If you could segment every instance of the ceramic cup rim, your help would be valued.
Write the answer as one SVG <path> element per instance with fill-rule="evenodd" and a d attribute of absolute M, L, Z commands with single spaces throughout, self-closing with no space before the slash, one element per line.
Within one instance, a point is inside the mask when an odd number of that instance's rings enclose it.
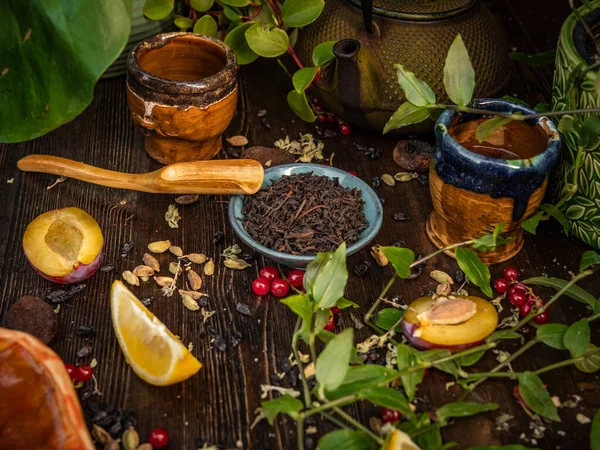
<path fill-rule="evenodd" d="M 177 94 L 196 94 L 221 89 L 225 85 L 235 82 L 237 74 L 237 59 L 234 52 L 222 42 L 214 38 L 190 32 L 171 32 L 157 34 L 142 41 L 132 49 L 127 58 L 128 73 L 140 84 L 153 90 Z M 220 71 L 200 80 L 172 80 L 160 77 L 145 70 L 139 65 L 139 56 L 145 52 L 168 45 L 171 41 L 182 38 L 191 39 L 208 43 L 222 50 L 225 56 L 225 65 Z"/>
<path fill-rule="evenodd" d="M 306 265 L 315 259 L 317 255 L 295 255 L 271 249 L 259 243 L 244 229 L 242 221 L 236 216 L 236 208 L 243 203 L 245 196 L 241 195 L 234 195 L 230 200 L 228 208 L 228 217 L 236 235 L 248 246 L 271 259 L 278 261 L 285 260 L 300 265 Z M 369 185 L 360 178 L 355 177 L 358 185 L 362 195 L 363 201 L 373 204 L 377 212 L 375 220 L 369 223 L 368 227 L 363 232 L 368 232 L 353 244 L 347 247 L 346 254 L 350 255 L 361 249 L 374 239 L 381 227 L 383 220 L 383 207 L 377 195 Z M 267 180 L 270 173 L 301 168 L 303 173 L 314 171 L 317 168 L 330 178 L 336 175 L 353 176 L 347 172 L 337 168 L 323 165 L 306 163 L 295 163 L 281 165 L 266 169 L 263 186 L 267 183 L 272 184 Z"/>
<path fill-rule="evenodd" d="M 525 159 L 510 159 L 494 158 L 470 151 L 460 144 L 450 135 L 449 130 L 453 120 L 459 112 L 458 111 L 446 109 L 440 116 L 435 125 L 436 140 L 438 143 L 437 148 L 441 142 L 449 144 L 443 147 L 447 150 L 451 147 L 461 158 L 481 164 L 490 164 L 498 166 L 515 167 L 521 167 L 525 161 L 531 167 L 535 167 L 541 164 L 547 163 L 553 165 L 552 161 L 556 159 L 560 153 L 561 139 L 557 129 L 553 122 L 546 116 L 531 119 L 525 122 L 534 125 L 541 124 L 548 137 L 548 143 L 544 150 L 540 153 L 531 158 Z M 539 113 L 536 110 L 521 104 L 507 100 L 488 98 L 480 98 L 472 101 L 469 106 L 480 109 L 490 109 L 489 106 L 503 106 L 508 107 L 510 113 L 520 112 L 526 115 Z"/>

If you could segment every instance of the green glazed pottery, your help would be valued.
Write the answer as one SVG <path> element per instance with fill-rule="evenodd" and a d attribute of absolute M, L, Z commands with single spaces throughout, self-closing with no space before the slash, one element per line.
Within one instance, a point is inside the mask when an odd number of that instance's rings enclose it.
<path fill-rule="evenodd" d="M 573 74 L 579 73 L 591 64 L 591 58 L 586 52 L 583 28 L 572 13 L 563 24 L 558 42 L 552 98 L 552 110 L 566 110 L 582 108 L 600 108 L 600 98 L 594 89 L 598 70 L 589 71 L 573 86 Z M 593 247 L 600 249 L 600 152 L 598 143 L 595 148 L 583 152 L 578 178 L 578 191 L 561 209 L 569 223 L 571 233 Z M 564 133 L 563 137 L 566 144 L 558 170 L 555 197 L 559 198 L 564 185 L 573 181 L 573 166 L 577 152 L 577 138 L 571 133 Z M 600 24 L 600 9 L 596 9 L 593 13 L 586 16 L 592 25 Z M 579 126 L 590 114 L 572 116 Z M 600 7 L 600 0 L 590 2 L 594 9 Z M 581 6 L 580 12 L 585 15 L 588 11 Z"/>

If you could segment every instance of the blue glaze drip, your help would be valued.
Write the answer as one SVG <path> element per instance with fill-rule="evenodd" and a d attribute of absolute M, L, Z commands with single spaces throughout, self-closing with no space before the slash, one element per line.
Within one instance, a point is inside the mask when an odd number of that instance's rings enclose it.
<path fill-rule="evenodd" d="M 549 121 L 546 122 L 549 133 L 548 147 L 541 153 L 530 159 L 506 160 L 484 156 L 470 151 L 459 144 L 447 132 L 457 113 L 456 111 L 446 110 L 441 115 L 435 125 L 436 143 L 434 157 L 435 171 L 445 183 L 476 193 L 489 195 L 493 198 L 509 197 L 514 200 L 513 221 L 521 219 L 525 212 L 531 195 L 543 184 L 551 169 L 558 160 L 561 147 L 561 140 L 553 123 Z M 536 114 L 535 110 L 513 102 L 494 99 L 477 99 L 472 102 L 471 107 L 482 109 L 508 113 L 522 112 L 524 114 Z M 480 115 L 461 113 L 466 121 L 477 119 Z M 543 119 L 539 118 L 526 121 L 531 125 L 537 124 Z"/>

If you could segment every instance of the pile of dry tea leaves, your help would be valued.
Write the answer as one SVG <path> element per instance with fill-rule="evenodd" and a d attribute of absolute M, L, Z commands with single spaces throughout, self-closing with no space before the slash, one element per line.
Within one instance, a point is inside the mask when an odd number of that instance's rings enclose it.
<path fill-rule="evenodd" d="M 360 191 L 347 189 L 341 186 L 338 179 L 306 173 L 284 176 L 268 187 L 261 190 L 256 194 L 246 199 L 242 210 L 245 229 L 252 237 L 266 247 L 283 252 L 295 254 L 313 254 L 332 251 L 345 241 L 349 246 L 358 240 L 360 233 L 369 226 L 362 209 L 364 204 Z"/>

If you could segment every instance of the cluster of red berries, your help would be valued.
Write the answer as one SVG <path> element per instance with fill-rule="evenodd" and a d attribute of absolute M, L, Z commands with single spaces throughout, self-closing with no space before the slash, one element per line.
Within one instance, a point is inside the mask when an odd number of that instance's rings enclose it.
<path fill-rule="evenodd" d="M 534 306 L 540 308 L 546 303 L 536 295 L 529 287 L 522 283 L 518 282 L 519 272 L 515 267 L 509 267 L 504 270 L 503 278 L 499 278 L 494 281 L 494 289 L 500 294 L 506 293 L 511 304 L 515 307 L 519 308 L 520 317 L 525 317 L 530 313 Z M 544 311 L 533 318 L 534 322 L 539 325 L 547 323 L 549 319 L 548 311 Z"/>
<path fill-rule="evenodd" d="M 153 428 L 150 433 L 148 439 L 149 444 L 154 448 L 163 448 L 167 446 L 169 439 L 168 434 L 166 430 L 162 428 Z"/>
<path fill-rule="evenodd" d="M 290 285 L 296 288 L 302 288 L 303 284 L 304 272 L 297 269 L 290 271 L 287 280 L 282 278 L 281 277 L 277 268 L 270 266 L 266 266 L 260 270 L 260 276 L 252 281 L 252 290 L 255 294 L 260 296 L 265 295 L 270 292 L 276 297 L 284 297 L 290 292 Z"/>
<path fill-rule="evenodd" d="M 93 374 L 93 370 L 91 366 L 87 365 L 78 365 L 76 366 L 72 364 L 66 363 L 65 366 L 67 373 L 73 382 L 79 383 L 83 383 L 88 381 L 92 378 Z"/>
<path fill-rule="evenodd" d="M 398 411 L 389 409 L 383 406 L 380 410 L 380 416 L 383 423 L 394 423 L 399 421 L 402 417 L 402 413 Z"/>
<path fill-rule="evenodd" d="M 325 112 L 325 108 L 317 98 L 313 96 L 312 101 L 315 110 L 318 114 L 317 119 L 320 123 L 328 123 L 332 124 L 337 122 L 339 128 L 339 132 L 343 135 L 347 135 L 351 134 L 351 128 L 350 124 L 342 119 L 337 117 L 330 113 Z"/>

